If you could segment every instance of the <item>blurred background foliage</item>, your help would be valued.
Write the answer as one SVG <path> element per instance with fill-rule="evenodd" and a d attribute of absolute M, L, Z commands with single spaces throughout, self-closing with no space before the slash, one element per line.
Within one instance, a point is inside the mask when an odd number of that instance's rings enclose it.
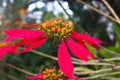
<path fill-rule="evenodd" d="M 60 18 L 65 19 L 71 22 L 70 18 L 65 13 L 57 2 L 57 0 L 0 0 L 0 41 L 1 41 L 6 38 L 5 34 L 2 31 L 2 30 L 14 28 L 19 28 L 32 29 L 31 24 L 40 23 L 46 20 L 50 20 L 54 18 Z M 74 0 L 59 0 L 63 6 L 70 15 L 86 32 L 88 34 L 101 40 L 105 43 L 104 45 L 108 50 L 113 51 L 120 55 L 120 25 L 101 15 L 92 10 L 86 6 L 81 4 Z M 42 56 L 37 56 L 39 55 L 32 53 L 34 52 L 29 52 L 25 53 L 12 56 L 7 54 L 7 55 L 3 60 L 20 68 L 27 70 L 31 72 L 36 73 L 43 71 L 45 68 L 50 67 L 54 67 L 58 68 L 57 61 L 52 60 Z M 53 42 L 54 43 L 52 39 L 49 39 L 45 44 L 35 50 L 54 56 L 57 56 L 57 49 L 53 46 Z M 7 66 L 0 64 L 0 72 L 4 72 L 8 74 L 16 77 L 21 80 L 26 80 L 25 76 L 27 75 L 25 74 L 24 74 Z M 104 12 L 112 16 L 108 9 L 105 6 L 101 1 L 102 0 L 83 0 L 87 3 Z M 100 66 L 94 65 L 96 66 L 91 65 L 93 66 L 76 66 L 75 71 L 83 72 L 87 72 L 102 69 L 106 69 L 110 67 L 111 66 Z M 99 49 L 101 50 L 97 51 L 89 46 L 88 46 L 92 53 L 100 58 L 110 58 L 119 57 L 113 54 L 110 54 L 106 51 L 103 49 Z M 120 18 L 120 0 L 108 0 L 106 1 L 110 4 Z M 0 80 L 10 80 L 6 75 L 0 74 Z M 79 28 L 75 26 L 75 30 L 79 32 L 81 32 Z M 94 80 L 104 80 L 105 76 L 100 78 Z M 116 75 L 114 76 L 108 76 L 111 77 L 120 77 L 120 75 Z M 84 75 L 86 76 L 82 76 L 80 77 L 91 76 L 89 75 Z M 120 61 L 116 61 L 114 62 L 119 63 Z"/>

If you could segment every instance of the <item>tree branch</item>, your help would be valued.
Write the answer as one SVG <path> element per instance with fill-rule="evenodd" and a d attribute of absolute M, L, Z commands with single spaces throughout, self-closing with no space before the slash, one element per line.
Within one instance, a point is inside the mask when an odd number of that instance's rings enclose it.
<path fill-rule="evenodd" d="M 25 74 L 30 75 L 35 75 L 35 74 L 27 71 L 19 68 L 13 65 L 6 62 L 0 61 L 0 63 L 1 63 L 14 69 Z"/>
<path fill-rule="evenodd" d="M 114 66 L 114 67 L 106 69 L 103 69 L 91 72 L 75 72 L 76 75 L 85 75 L 96 74 L 106 72 L 116 70 L 120 70 L 120 66 Z"/>
<path fill-rule="evenodd" d="M 106 48 L 100 45 L 99 45 L 101 49 L 102 49 L 108 53 L 112 54 L 113 55 L 120 56 L 120 53 L 117 53 L 113 51 L 109 50 Z"/>
<path fill-rule="evenodd" d="M 108 76 L 116 75 L 120 74 L 120 72 L 113 72 L 111 73 L 98 74 L 94 76 L 85 78 L 86 79 L 95 79 L 101 77 L 105 78 L 103 77 Z M 109 80 L 111 80 L 110 78 Z M 114 80 L 116 80 L 115 78 Z M 119 77 L 119 79 L 120 79 L 120 78 Z M 107 80 L 108 80 L 108 79 L 107 78 Z"/>
<path fill-rule="evenodd" d="M 75 0 L 78 2 L 84 5 L 85 5 L 96 12 L 108 18 L 109 19 L 114 21 L 118 23 L 119 25 L 120 23 L 120 22 L 111 16 L 101 11 L 96 8 L 95 8 L 92 6 L 88 4 L 81 0 Z"/>
<path fill-rule="evenodd" d="M 103 63 L 91 62 L 85 62 L 78 59 L 79 61 L 80 62 L 76 61 L 72 61 L 73 64 L 80 65 L 101 65 L 114 66 L 113 64 L 107 63 Z M 58 60 L 57 57 L 52 56 L 44 53 L 33 50 L 29 50 L 32 52 L 39 55 L 49 58 L 53 60 L 57 60 L 56 61 Z"/>
<path fill-rule="evenodd" d="M 0 70 L 0 74 L 12 80 L 21 80 L 17 78 L 6 73 Z"/>
<path fill-rule="evenodd" d="M 114 10 L 109 4 L 106 0 L 102 0 L 102 1 L 106 6 L 112 14 L 116 19 L 119 23 L 120 22 L 120 18 L 118 16 L 115 12 Z"/>

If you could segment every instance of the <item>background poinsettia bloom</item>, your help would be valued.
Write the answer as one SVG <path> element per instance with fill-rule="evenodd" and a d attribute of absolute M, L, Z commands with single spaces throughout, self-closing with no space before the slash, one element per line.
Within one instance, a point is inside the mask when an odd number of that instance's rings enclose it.
<path fill-rule="evenodd" d="M 88 44 L 96 48 L 97 49 L 99 47 L 98 44 L 103 42 L 99 40 L 91 37 L 91 36 L 84 34 L 83 34 L 76 32 L 73 31 L 73 26 L 65 21 L 59 20 L 54 20 L 51 22 L 48 21 L 40 25 L 40 28 L 39 26 L 38 30 L 19 29 L 19 28 L 8 30 L 3 31 L 6 33 L 8 37 L 5 41 L 15 40 L 16 39 L 21 38 L 21 40 L 17 43 L 16 48 L 23 44 L 24 44 L 24 47 L 23 52 L 27 52 L 29 50 L 36 48 L 40 46 L 48 39 L 52 36 L 53 37 L 58 37 L 60 40 L 60 46 L 58 48 L 58 63 L 60 67 L 60 68 L 68 78 L 73 78 L 73 71 L 74 67 L 72 63 L 68 49 L 68 47 L 73 54 L 75 56 L 81 60 L 87 61 L 90 58 L 95 59 L 95 56 L 91 54 L 91 53 L 87 48 L 85 44 L 87 43 Z"/>
<path fill-rule="evenodd" d="M 33 76 L 26 76 L 27 79 L 32 80 L 46 80 L 44 78 L 44 74 L 42 73 L 38 73 L 40 74 L 37 74 Z M 86 80 L 82 78 L 74 78 L 70 79 L 66 78 L 64 78 L 60 80 Z"/>

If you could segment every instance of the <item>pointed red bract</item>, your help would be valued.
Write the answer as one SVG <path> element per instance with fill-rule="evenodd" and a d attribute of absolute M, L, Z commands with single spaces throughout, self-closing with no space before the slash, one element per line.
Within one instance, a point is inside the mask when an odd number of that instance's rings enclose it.
<path fill-rule="evenodd" d="M 38 37 L 31 37 L 25 38 L 21 40 L 16 44 L 15 48 L 16 48 L 22 45 L 23 43 L 24 45 L 25 49 L 26 48 L 33 45 L 31 44 L 34 43 L 35 43 L 40 41 L 44 38 L 42 37 L 38 36 L 40 37 L 36 36 Z M 45 38 L 46 38 L 48 37 L 43 37 Z"/>
<path fill-rule="evenodd" d="M 36 74 L 35 76 L 29 76 L 25 77 L 28 78 L 30 80 L 37 80 L 35 79 L 40 80 L 44 80 L 43 74 L 42 73 L 38 73 L 40 74 Z"/>
<path fill-rule="evenodd" d="M 8 36 L 8 38 L 4 41 L 8 41 L 13 40 L 18 38 L 22 38 L 16 45 L 14 49 L 18 48 L 19 47 L 23 44 L 25 48 L 23 51 L 24 52 L 28 52 L 26 51 L 39 47 L 37 46 L 41 46 L 47 39 L 47 38 L 46 34 L 38 30 L 34 30 L 24 29 L 15 28 L 17 29 L 6 30 L 4 31 Z"/>
<path fill-rule="evenodd" d="M 75 32 L 73 32 L 72 31 L 71 36 L 77 40 L 77 41 L 81 43 L 82 41 L 84 43 L 85 42 L 96 48 L 100 47 L 98 45 L 99 43 L 103 43 L 103 42 L 99 40 L 88 35 Z"/>
<path fill-rule="evenodd" d="M 40 40 L 33 43 L 28 47 L 27 47 L 22 51 L 25 52 L 26 52 L 30 50 L 38 47 L 42 45 L 47 39 L 48 38 L 44 38 Z"/>
<path fill-rule="evenodd" d="M 13 55 L 13 54 L 17 54 L 18 51 L 14 49 L 14 46 L 13 46 L 7 45 L 9 46 L 6 46 L 2 48 L 0 48 L 0 60 L 2 60 L 2 59 L 5 55 L 7 53 Z"/>
<path fill-rule="evenodd" d="M 1 49 L 4 50 L 6 52 L 8 52 L 10 54 L 14 54 L 18 52 L 18 51 L 14 49 L 14 46 L 11 46 L 9 45 Z"/>
<path fill-rule="evenodd" d="M 16 29 L 7 30 L 3 31 L 8 35 L 8 38 L 4 41 L 16 40 L 14 39 L 21 38 L 25 38 L 30 37 L 28 38 L 32 37 L 36 37 L 39 36 L 43 34 L 44 33 L 37 30 L 33 30 L 25 29 L 14 28 Z"/>
<path fill-rule="evenodd" d="M 78 44 L 72 40 L 66 40 L 67 43 L 69 47 L 71 52 L 77 57 L 82 60 L 86 61 L 89 60 L 87 59 L 91 57 L 92 58 L 96 58 L 93 56 L 92 55 L 88 50 L 88 49 L 83 46 L 84 45 Z"/>
<path fill-rule="evenodd" d="M 21 40 L 16 44 L 15 49 L 22 45 L 23 43 L 25 47 L 26 46 L 30 44 L 30 39 L 28 42 L 28 39 L 23 39 Z"/>
<path fill-rule="evenodd" d="M 73 76 L 73 68 L 72 59 L 71 61 L 70 56 L 68 52 L 67 47 L 64 42 L 62 42 L 59 47 L 58 52 L 58 63 L 60 67 L 60 68 L 68 78 L 72 78 Z"/>

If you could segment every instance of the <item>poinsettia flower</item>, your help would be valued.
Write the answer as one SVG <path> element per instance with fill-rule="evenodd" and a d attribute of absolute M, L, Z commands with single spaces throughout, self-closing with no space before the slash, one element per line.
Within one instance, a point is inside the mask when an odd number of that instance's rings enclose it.
<path fill-rule="evenodd" d="M 40 80 L 49 80 L 47 79 L 54 80 L 58 80 L 62 77 L 63 79 L 65 77 L 62 71 L 60 70 L 56 70 L 56 68 L 46 68 L 44 71 L 33 76 L 29 76 L 25 77 L 28 78 L 30 80 L 37 80 L 35 79 Z"/>
<path fill-rule="evenodd" d="M 70 79 L 65 76 L 61 70 L 57 70 L 54 68 L 46 68 L 45 71 L 44 71 L 33 76 L 26 76 L 27 79 L 32 80 L 86 80 L 82 78 L 72 78 Z"/>
<path fill-rule="evenodd" d="M 5 41 L 15 40 L 16 39 L 21 38 L 21 40 L 17 43 L 16 48 L 24 44 L 24 47 L 23 52 L 27 52 L 29 50 L 36 48 L 40 46 L 48 39 L 52 37 L 57 38 L 59 38 L 60 42 L 60 44 L 58 48 L 58 63 L 60 67 L 60 68 L 64 73 L 67 77 L 72 78 L 73 78 L 73 71 L 74 67 L 72 63 L 68 49 L 68 47 L 73 54 L 74 55 L 81 60 L 87 61 L 90 58 L 95 59 L 95 56 L 91 54 L 91 52 L 87 49 L 86 44 L 88 44 L 96 48 L 96 50 L 99 46 L 97 45 L 103 42 L 86 34 L 82 34 L 77 32 L 74 32 L 73 29 L 74 29 L 73 24 L 69 24 L 67 21 L 59 19 L 55 19 L 57 20 L 47 21 L 43 22 L 45 23 L 39 24 L 35 24 L 34 27 L 35 25 L 37 29 L 35 30 L 21 29 L 17 28 L 15 29 L 7 30 L 3 31 L 8 35 L 8 37 Z"/>
<path fill-rule="evenodd" d="M 16 51 L 18 50 L 14 50 L 14 45 L 10 42 L 1 42 L 0 45 L 0 60 L 2 60 L 2 58 L 6 55 L 4 54 L 8 53 L 12 55 L 18 52 Z"/>
<path fill-rule="evenodd" d="M 43 73 L 38 73 L 40 74 L 37 74 L 33 76 L 27 76 L 25 77 L 29 80 L 48 80 L 46 79 L 45 79 L 44 75 L 45 76 Z M 61 78 L 60 80 L 86 80 L 82 78 L 74 78 L 70 79 L 66 78 Z M 53 80 L 58 80 L 60 79 L 50 79 Z"/>

